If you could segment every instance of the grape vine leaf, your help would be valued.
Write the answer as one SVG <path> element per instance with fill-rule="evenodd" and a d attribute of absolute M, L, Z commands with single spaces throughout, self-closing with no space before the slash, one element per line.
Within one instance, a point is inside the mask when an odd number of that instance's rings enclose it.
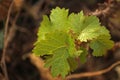
<path fill-rule="evenodd" d="M 61 48 L 67 48 L 70 54 L 72 55 L 74 51 L 75 52 L 76 51 L 75 47 L 76 46 L 72 44 L 74 44 L 74 41 L 70 41 L 73 39 L 71 38 L 70 37 L 67 33 L 58 31 L 54 31 L 54 32 L 49 33 L 45 35 L 45 40 L 41 40 L 38 42 L 37 43 L 37 44 L 33 50 L 33 53 L 34 51 L 35 55 L 42 56 L 47 54 L 50 55 L 48 54 L 53 54 L 53 52 Z"/>
<path fill-rule="evenodd" d="M 78 67 L 78 64 L 77 59 L 73 58 L 74 57 L 70 57 L 69 56 L 68 61 L 70 67 L 70 71 L 74 72 L 73 71 Z"/>
<path fill-rule="evenodd" d="M 74 32 L 79 34 L 82 30 L 84 27 L 85 26 L 82 26 L 84 22 L 85 18 L 84 13 L 83 15 L 83 11 L 81 11 L 81 12 L 77 14 L 73 13 L 70 14 L 68 18 L 69 24 L 71 27 L 73 31 L 74 29 Z"/>
<path fill-rule="evenodd" d="M 68 9 L 63 8 L 61 9 L 58 7 L 57 7 L 51 11 L 50 18 L 52 24 L 54 28 L 54 29 L 61 30 L 59 29 L 65 30 L 69 27 L 68 24 L 68 17 L 67 19 L 68 15 Z"/>
<path fill-rule="evenodd" d="M 102 27 L 98 26 L 100 27 L 96 26 L 93 25 L 93 26 L 86 28 L 82 31 L 78 37 L 79 40 L 82 41 L 87 42 L 87 40 L 91 40 L 95 39 L 101 35 L 106 36 L 108 35 L 109 37 L 109 31 L 104 27 Z"/>
<path fill-rule="evenodd" d="M 96 16 L 84 16 L 82 10 L 80 13 L 76 14 L 72 13 L 69 17 L 69 23 L 72 27 L 73 30 L 78 34 L 80 34 L 78 36 L 78 40 L 80 40 L 82 42 L 87 42 L 88 40 L 92 40 L 96 38 L 101 35 L 109 35 L 109 31 L 104 27 L 101 27 L 98 19 Z"/>
<path fill-rule="evenodd" d="M 51 73 L 53 77 L 55 77 L 59 75 L 60 75 L 64 78 L 68 73 L 70 71 L 70 67 L 68 62 L 67 59 L 69 56 L 68 52 L 66 48 L 61 48 L 59 49 L 54 52 L 55 54 L 56 55 L 52 55 L 54 56 L 48 60 L 47 61 L 45 65 L 45 67 L 51 67 Z"/>
<path fill-rule="evenodd" d="M 40 25 L 40 27 L 38 31 L 38 36 L 39 36 L 37 42 L 36 41 L 36 45 L 37 43 L 38 42 L 43 39 L 45 39 L 45 34 L 46 34 L 53 31 L 58 30 L 68 30 L 69 26 L 68 25 L 68 19 L 67 21 L 68 14 L 68 10 L 65 10 L 65 8 L 61 9 L 59 7 L 55 7 L 57 8 L 52 10 L 50 15 L 50 19 L 45 15 L 43 16 L 43 20 Z"/>
<path fill-rule="evenodd" d="M 85 63 L 86 61 L 86 57 L 88 53 L 88 52 L 85 48 L 81 47 L 80 46 L 80 50 L 82 50 L 82 52 L 80 56 L 78 57 L 80 57 L 80 61 L 81 63 Z"/>
<path fill-rule="evenodd" d="M 53 76 L 55 76 L 62 75 L 60 76 L 65 77 L 65 75 L 67 75 L 70 70 L 70 67 L 68 61 L 67 62 L 68 57 L 72 56 L 71 55 L 73 56 L 76 50 L 75 47 L 75 45 L 70 45 L 74 43 L 74 41 L 72 42 L 73 41 L 69 39 L 73 39 L 65 32 L 61 31 L 55 31 L 50 33 L 49 33 L 45 35 L 45 40 L 40 40 L 40 42 L 38 42 L 33 51 L 35 55 L 41 56 L 46 55 L 53 55 L 53 57 L 47 60 L 49 61 L 46 62 L 46 66 L 51 67 L 51 72 Z"/>
<path fill-rule="evenodd" d="M 45 34 L 51 32 L 52 31 L 51 26 L 52 26 L 51 22 L 50 22 L 48 17 L 44 15 L 43 17 L 43 21 L 41 22 L 41 26 L 38 31 L 38 37 L 39 35 L 37 42 L 41 41 L 39 40 L 44 40 L 45 38 Z"/>
<path fill-rule="evenodd" d="M 107 51 L 108 50 L 112 48 L 114 43 L 114 42 L 110 40 L 110 36 L 99 36 L 98 38 L 92 41 L 91 40 L 90 46 L 92 50 L 93 48 L 93 56 L 103 56 Z"/>

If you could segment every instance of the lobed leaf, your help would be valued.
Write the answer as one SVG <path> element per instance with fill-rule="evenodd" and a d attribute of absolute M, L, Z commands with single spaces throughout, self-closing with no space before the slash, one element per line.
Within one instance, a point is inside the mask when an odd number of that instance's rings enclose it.
<path fill-rule="evenodd" d="M 38 42 L 37 43 L 33 51 L 35 54 L 35 55 L 40 56 L 42 56 L 47 54 L 50 55 L 48 54 L 53 54 L 53 52 L 61 48 L 67 48 L 70 54 L 73 52 L 75 52 L 76 49 L 75 48 L 74 41 L 70 41 L 73 39 L 71 38 L 70 37 L 70 36 L 64 32 L 56 31 L 49 33 L 45 35 L 45 40 L 41 40 Z"/>
<path fill-rule="evenodd" d="M 80 56 L 79 55 L 80 61 L 81 63 L 85 63 L 86 61 L 86 59 L 88 52 L 85 48 L 82 47 L 79 49 L 83 51 Z"/>
<path fill-rule="evenodd" d="M 89 27 L 85 28 L 83 31 L 82 30 L 79 36 L 78 37 L 79 40 L 83 42 L 83 41 L 86 42 L 89 40 L 91 40 L 95 39 L 99 36 L 101 35 L 108 36 L 109 36 L 109 31 L 104 27 L 94 25 Z"/>
<path fill-rule="evenodd" d="M 76 50 L 75 47 L 74 42 L 70 36 L 65 32 L 61 31 L 55 31 L 50 33 L 49 33 L 45 35 L 45 40 L 40 40 L 36 45 L 33 51 L 35 55 L 39 56 L 48 55 L 53 55 L 53 57 L 47 60 L 49 61 L 46 62 L 46 66 L 51 67 L 51 72 L 53 76 L 56 76 L 61 75 L 63 77 L 69 73 L 70 69 L 70 67 L 68 61 L 67 62 L 68 57 L 75 55 L 77 54 L 74 54 Z"/>
<path fill-rule="evenodd" d="M 93 48 L 93 56 L 103 56 L 107 51 L 108 50 L 112 48 L 114 43 L 114 42 L 110 40 L 110 36 L 106 36 L 102 35 L 104 36 L 100 36 L 96 39 L 92 41 L 91 40 L 90 46 L 92 50 Z"/>
<path fill-rule="evenodd" d="M 73 58 L 74 57 L 70 57 L 69 56 L 68 61 L 70 67 L 70 71 L 74 72 L 73 71 L 78 67 L 78 64 L 77 59 Z"/>
<path fill-rule="evenodd" d="M 38 31 L 38 36 L 39 36 L 37 40 L 38 43 L 40 40 L 44 40 L 45 38 L 45 34 L 50 33 L 48 32 L 52 32 L 52 28 L 51 30 L 52 26 L 51 22 L 50 22 L 48 17 L 44 15 L 43 17 L 43 21 L 42 21 L 40 26 L 41 26 Z"/>
<path fill-rule="evenodd" d="M 66 48 L 61 48 L 53 52 L 56 54 L 50 59 L 46 62 L 45 67 L 51 67 L 51 72 L 53 77 L 59 76 L 60 75 L 64 78 L 68 73 L 70 71 L 70 67 L 68 61 L 67 60 L 69 56 L 68 51 Z"/>
<path fill-rule="evenodd" d="M 85 17 L 82 10 L 80 13 L 76 14 L 74 13 L 70 14 L 68 18 L 69 24 L 73 31 L 78 34 L 83 30 L 84 26 L 83 26 L 85 19 Z"/>
<path fill-rule="evenodd" d="M 61 9 L 58 7 L 57 7 L 51 11 L 50 18 L 52 24 L 54 28 L 54 29 L 61 30 L 67 30 L 69 26 L 68 25 L 68 17 L 67 19 L 68 15 L 68 9 L 63 8 Z"/>

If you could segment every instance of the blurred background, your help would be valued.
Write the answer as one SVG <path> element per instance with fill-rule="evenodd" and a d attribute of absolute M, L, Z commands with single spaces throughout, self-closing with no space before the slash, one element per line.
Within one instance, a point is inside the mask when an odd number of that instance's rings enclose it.
<path fill-rule="evenodd" d="M 65 7 L 63 8 L 69 9 L 70 13 L 73 12 L 77 13 L 83 10 L 86 15 L 88 15 L 92 14 L 98 16 L 102 25 L 106 26 L 106 28 L 110 30 L 110 34 L 112 35 L 112 39 L 115 43 L 114 47 L 110 50 L 108 52 L 105 56 L 101 57 L 97 57 L 89 56 L 87 58 L 88 61 L 84 64 L 80 64 L 78 68 L 75 72 L 71 72 L 74 74 L 75 73 L 79 73 L 91 71 L 96 71 L 109 67 L 109 66 L 117 61 L 120 61 L 120 0 L 14 0 L 14 4 L 12 5 L 8 24 L 8 31 L 7 38 L 9 39 L 8 41 L 5 58 L 7 69 L 9 80 L 50 80 L 48 79 L 43 78 L 43 74 L 39 69 L 34 63 L 36 59 L 32 59 L 30 55 L 34 46 L 33 45 L 37 38 L 37 32 L 43 15 L 48 15 L 49 17 L 50 11 L 50 10 L 58 6 L 62 8 Z M 8 11 L 13 1 L 13 0 L 0 0 L 0 59 L 2 58 L 2 54 L 4 46 L 3 47 L 4 39 L 4 31 L 6 23 Z M 120 80 L 120 65 L 119 65 L 107 73 L 104 74 L 99 76 L 83 78 L 79 79 L 72 79 L 75 80 Z M 0 80 L 5 80 L 4 73 L 1 67 L 0 68 Z M 41 66 L 43 64 L 37 63 Z M 44 75 L 46 75 L 45 72 Z"/>

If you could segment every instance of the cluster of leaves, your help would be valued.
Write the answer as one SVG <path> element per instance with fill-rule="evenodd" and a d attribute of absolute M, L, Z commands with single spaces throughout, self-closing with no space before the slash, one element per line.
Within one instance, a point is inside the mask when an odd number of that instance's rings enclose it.
<path fill-rule="evenodd" d="M 90 46 L 89 47 L 93 50 L 93 56 L 101 56 L 105 54 L 108 49 L 112 48 L 113 44 L 113 41 L 110 40 L 111 37 L 108 30 L 103 26 L 100 25 L 99 20 L 96 16 L 85 16 L 81 10 L 81 12 L 77 14 L 73 13 L 69 14 L 68 11 L 70 10 L 63 8 L 62 9 L 58 7 L 51 11 L 50 18 L 49 18 L 45 15 L 44 17 L 43 15 L 43 20 L 41 23 L 38 33 L 38 38 L 35 44 L 35 46 L 33 50 L 34 54 L 38 56 L 43 56 L 47 55 L 46 59 L 45 60 L 45 66 L 50 68 L 51 70 L 52 75 L 55 76 L 61 75 L 64 78 L 70 71 L 74 71 L 76 69 L 77 65 L 76 56 L 78 59 L 79 57 L 81 62 L 85 62 L 86 56 L 88 52 L 87 49 L 81 44 L 83 43 Z"/>

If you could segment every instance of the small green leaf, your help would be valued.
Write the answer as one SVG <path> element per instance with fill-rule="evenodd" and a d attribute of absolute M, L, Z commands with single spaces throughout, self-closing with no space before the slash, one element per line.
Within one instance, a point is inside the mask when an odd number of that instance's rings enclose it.
<path fill-rule="evenodd" d="M 40 40 L 36 45 L 33 51 L 35 54 L 35 55 L 42 56 L 46 54 L 53 54 L 53 51 L 56 51 L 57 49 L 69 47 L 68 45 L 69 43 L 67 41 L 69 37 L 65 32 L 64 32 L 54 31 L 56 32 L 52 32 L 45 35 L 45 40 Z M 71 45 L 70 49 L 72 47 Z"/>
<path fill-rule="evenodd" d="M 68 73 L 70 71 L 70 67 L 69 64 L 67 60 L 69 56 L 68 52 L 66 48 L 61 48 L 56 51 L 54 51 L 54 53 L 55 55 L 50 59 L 46 62 L 45 67 L 51 67 L 51 72 L 53 77 L 54 77 L 61 75 L 64 79 L 65 77 Z"/>
<path fill-rule="evenodd" d="M 80 34 L 78 38 L 81 42 L 82 41 L 87 42 L 87 40 L 92 40 L 97 38 L 98 36 L 103 35 L 107 36 L 108 35 L 109 37 L 109 31 L 104 27 L 96 26 L 92 25 L 95 27 L 89 27 L 84 29 Z"/>
<path fill-rule="evenodd" d="M 69 66 L 70 64 L 70 69 L 72 72 L 78 67 L 78 63 L 76 59 L 72 57 L 70 57 L 69 59 L 68 57 Z"/>
<path fill-rule="evenodd" d="M 86 61 L 86 57 L 88 53 L 88 51 L 84 48 L 82 47 L 79 49 L 83 51 L 80 56 L 80 61 L 81 63 L 85 63 Z"/>
<path fill-rule="evenodd" d="M 106 36 L 102 35 L 104 36 L 100 36 L 96 39 L 92 41 L 91 40 L 90 46 L 92 50 L 93 48 L 93 56 L 103 56 L 107 51 L 108 50 L 112 48 L 114 43 L 112 43 L 114 42 L 110 40 L 110 36 Z"/>
<path fill-rule="evenodd" d="M 52 24 L 54 28 L 55 29 L 59 30 L 63 29 L 61 30 L 66 30 L 67 27 L 67 30 L 69 26 L 68 25 L 68 17 L 67 19 L 68 15 L 68 9 L 63 8 L 61 9 L 58 7 L 57 6 L 54 10 L 53 8 L 50 15 L 50 19 Z"/>
<path fill-rule="evenodd" d="M 80 13 L 76 14 L 74 13 L 70 14 L 68 18 L 70 27 L 72 28 L 75 33 L 79 33 L 83 30 L 84 26 L 83 26 L 85 19 L 85 17 L 82 10 Z"/>
<path fill-rule="evenodd" d="M 79 35 L 78 38 L 81 42 L 84 42 L 82 41 L 87 42 L 87 40 L 91 40 L 96 38 L 100 35 L 104 33 L 103 31 L 103 33 L 99 32 L 102 31 L 103 28 L 101 27 L 99 21 L 97 17 L 93 16 L 90 16 L 86 17 L 82 26 L 83 27 L 85 28 L 82 28 L 82 30 Z M 106 31 L 107 31 L 107 30 L 106 29 Z M 106 33 L 107 32 L 105 32 L 105 33 Z"/>
<path fill-rule="evenodd" d="M 73 14 L 70 14 L 68 21 L 69 19 L 69 24 L 71 28 L 71 30 L 73 30 L 78 36 L 78 38 L 76 38 L 82 42 L 87 42 L 88 40 L 92 40 L 97 38 L 98 36 L 103 35 L 109 35 L 109 31 L 104 27 L 101 27 L 98 19 L 96 16 L 85 16 L 81 10 L 81 12 L 77 14 L 71 13 Z"/>
<path fill-rule="evenodd" d="M 38 56 L 49 55 L 53 55 L 53 57 L 49 59 L 48 60 L 46 63 L 47 66 L 48 64 L 48 67 L 51 67 L 51 72 L 53 76 L 55 76 L 62 75 L 60 76 L 65 77 L 65 75 L 67 75 L 70 71 L 69 66 L 70 68 L 68 61 L 67 62 L 68 57 L 72 56 L 72 57 L 76 56 L 76 51 L 74 43 L 74 41 L 66 32 L 60 31 L 53 31 L 55 32 L 48 33 L 45 35 L 45 39 L 43 40 L 41 40 L 34 45 L 36 45 L 33 50 L 34 54 Z"/>
<path fill-rule="evenodd" d="M 44 40 L 45 38 L 45 34 L 51 32 L 52 31 L 51 27 L 52 29 L 52 25 L 51 22 L 50 22 L 48 17 L 47 16 L 43 16 L 43 20 L 40 25 L 41 26 L 38 31 L 38 37 L 39 35 L 37 42 L 41 41 L 39 40 Z"/>

